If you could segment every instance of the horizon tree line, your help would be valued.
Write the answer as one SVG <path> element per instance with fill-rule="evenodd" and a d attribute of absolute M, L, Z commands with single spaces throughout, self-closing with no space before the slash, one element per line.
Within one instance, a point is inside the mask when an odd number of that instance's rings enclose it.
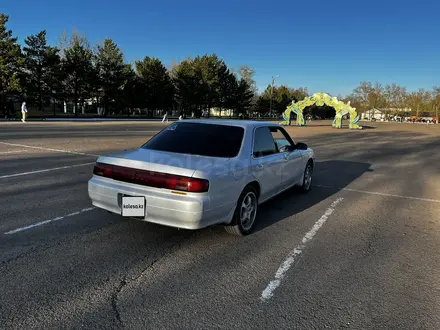
<path fill-rule="evenodd" d="M 7 25 L 9 19 L 8 15 L 0 13 L 0 108 L 6 116 L 12 111 L 13 102 L 26 101 L 30 107 L 41 112 L 53 103 L 54 114 L 57 107 L 66 102 L 73 104 L 76 116 L 84 108 L 104 116 L 114 113 L 123 113 L 128 115 L 137 109 L 146 109 L 146 116 L 152 116 L 155 110 L 177 110 L 184 115 L 193 113 L 198 117 L 205 111 L 214 108 L 233 111 L 233 115 L 252 113 L 268 114 L 271 108 L 272 114 L 280 115 L 292 101 L 299 101 L 310 95 L 306 87 L 294 88 L 285 85 L 277 86 L 268 85 L 266 89 L 259 94 L 254 78 L 255 70 L 245 65 L 235 70 L 231 68 L 216 54 L 206 54 L 186 59 L 167 68 L 159 58 L 146 56 L 141 60 L 130 63 L 125 62 L 123 52 L 113 40 L 105 39 L 103 43 L 92 47 L 86 37 L 74 31 L 71 36 L 61 35 L 59 47 L 48 45 L 45 29 L 34 35 L 27 36 L 22 47 Z M 416 91 L 408 91 L 405 87 L 394 84 L 384 85 L 363 81 L 347 97 L 337 96 L 342 100 L 350 103 L 360 112 L 372 109 L 387 109 L 391 113 L 402 113 L 402 109 L 407 109 L 413 115 L 435 115 L 440 105 L 440 87 L 434 86 L 431 92 L 420 88 Z M 323 107 L 312 106 L 305 110 L 306 113 L 330 117 L 334 114 L 334 110 Z"/>

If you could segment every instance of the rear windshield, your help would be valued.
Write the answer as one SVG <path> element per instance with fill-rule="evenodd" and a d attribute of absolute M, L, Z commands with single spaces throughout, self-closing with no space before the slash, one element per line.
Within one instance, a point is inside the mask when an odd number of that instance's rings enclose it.
<path fill-rule="evenodd" d="M 231 158 L 237 156 L 240 150 L 244 133 L 244 129 L 240 127 L 211 124 L 195 123 L 174 123 L 162 131 L 141 147 L 146 149 L 170 152 L 176 153 L 189 154 L 213 157 Z"/>

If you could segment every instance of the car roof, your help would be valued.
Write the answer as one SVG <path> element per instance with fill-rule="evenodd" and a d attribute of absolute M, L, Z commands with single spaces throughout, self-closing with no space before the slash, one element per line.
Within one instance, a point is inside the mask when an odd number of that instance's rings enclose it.
<path fill-rule="evenodd" d="M 182 121 L 185 122 L 192 123 L 211 124 L 224 125 L 229 126 L 233 126 L 242 127 L 246 129 L 264 126 L 279 126 L 279 124 L 271 122 L 261 121 L 244 120 L 232 119 L 227 120 L 223 119 L 186 119 Z"/>

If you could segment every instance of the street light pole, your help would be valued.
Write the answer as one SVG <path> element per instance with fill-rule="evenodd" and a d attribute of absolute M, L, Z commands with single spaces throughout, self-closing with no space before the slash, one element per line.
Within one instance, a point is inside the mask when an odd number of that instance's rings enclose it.
<path fill-rule="evenodd" d="M 274 77 L 272 77 L 271 91 L 270 98 L 270 115 L 272 115 L 272 99 L 273 93 L 274 83 L 276 78 L 280 76 L 278 75 Z"/>
<path fill-rule="evenodd" d="M 436 124 L 439 124 L 439 119 L 438 106 L 436 102 L 435 106 L 436 112 Z"/>

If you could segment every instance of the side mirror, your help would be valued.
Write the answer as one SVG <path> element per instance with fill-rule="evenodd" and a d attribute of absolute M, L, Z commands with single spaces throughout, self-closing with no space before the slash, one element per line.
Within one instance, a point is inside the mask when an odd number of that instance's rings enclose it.
<path fill-rule="evenodd" d="M 296 145 L 296 149 L 301 150 L 307 150 L 308 148 L 307 144 L 300 142 L 299 141 Z"/>

